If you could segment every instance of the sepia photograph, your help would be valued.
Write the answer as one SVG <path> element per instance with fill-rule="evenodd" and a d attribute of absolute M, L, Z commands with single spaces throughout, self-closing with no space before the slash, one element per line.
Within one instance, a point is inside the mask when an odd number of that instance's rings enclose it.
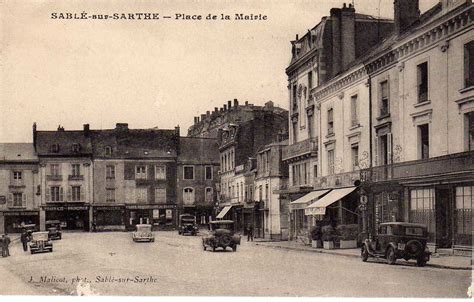
<path fill-rule="evenodd" d="M 102 297 L 213 299 L 251 298 L 256 299 L 387 298 L 416 298 L 473 299 L 474 119 L 474 4 L 469 0 L 77 0 L 0 0 L 0 299 L 88 296 L 87 300 Z"/>

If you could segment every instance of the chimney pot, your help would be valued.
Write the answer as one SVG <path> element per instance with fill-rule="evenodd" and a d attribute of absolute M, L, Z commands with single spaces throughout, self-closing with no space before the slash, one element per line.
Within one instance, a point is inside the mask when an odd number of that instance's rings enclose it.
<path fill-rule="evenodd" d="M 234 107 L 238 107 L 239 104 L 238 99 L 234 99 Z"/>
<path fill-rule="evenodd" d="M 218 112 L 219 110 L 219 108 L 218 107 L 214 107 L 214 112 Z"/>
<path fill-rule="evenodd" d="M 245 101 L 245 106 L 248 106 L 248 101 Z"/>
<path fill-rule="evenodd" d="M 232 101 L 229 100 L 227 103 L 228 105 L 227 104 L 229 111 L 232 107 Z"/>
<path fill-rule="evenodd" d="M 116 123 L 116 130 L 128 130 L 128 123 Z"/>
<path fill-rule="evenodd" d="M 206 116 L 209 117 L 210 115 L 210 111 L 206 111 Z"/>
<path fill-rule="evenodd" d="M 223 106 L 223 111 L 226 111 L 227 110 L 227 106 L 225 103 Z"/>

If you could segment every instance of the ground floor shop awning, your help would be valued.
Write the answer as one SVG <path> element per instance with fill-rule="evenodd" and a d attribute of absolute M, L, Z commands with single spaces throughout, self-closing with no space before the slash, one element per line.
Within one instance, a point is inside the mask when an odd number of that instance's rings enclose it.
<path fill-rule="evenodd" d="M 231 208 L 233 206 L 225 206 L 221 211 L 216 217 L 216 219 L 222 219 L 228 212 Z"/>
<path fill-rule="evenodd" d="M 350 187 L 348 188 L 334 189 L 325 196 L 305 208 L 305 215 L 325 215 L 326 207 L 341 199 L 349 194 L 354 191 L 357 187 Z"/>
<path fill-rule="evenodd" d="M 309 204 L 322 196 L 328 192 L 330 190 L 316 190 L 318 191 L 313 191 L 309 193 L 290 203 L 290 209 L 292 210 L 305 209 Z"/>

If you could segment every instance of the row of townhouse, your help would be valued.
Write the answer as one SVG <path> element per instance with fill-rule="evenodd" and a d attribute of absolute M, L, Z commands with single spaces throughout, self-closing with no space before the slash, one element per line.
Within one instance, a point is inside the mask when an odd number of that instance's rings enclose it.
<path fill-rule="evenodd" d="M 334 68 L 335 61 L 322 61 L 327 55 L 326 45 L 311 32 L 292 43 L 310 45 L 304 54 L 296 51 L 302 47 L 294 47 L 292 64 L 287 68 L 290 96 L 290 143 L 284 152 L 283 160 L 289 164 L 289 189 L 282 193 L 290 202 L 290 238 L 306 232 L 317 222 L 339 224 L 359 223 L 363 235 L 376 233 L 380 222 L 403 221 L 423 223 L 428 226 L 430 243 L 433 248 L 451 248 L 457 250 L 472 250 L 472 211 L 474 196 L 474 59 L 473 5 L 470 0 L 441 1 L 421 15 L 416 0 L 395 0 L 394 5 L 394 20 L 389 34 L 385 34 L 383 40 L 357 55 L 359 17 L 352 6 L 331 10 L 331 16 L 323 20 L 316 28 L 316 33 L 327 32 L 318 28 L 346 24 L 339 36 L 348 38 L 355 29 L 354 42 L 335 37 L 336 32 L 328 33 L 328 40 L 342 41 L 342 54 L 348 49 L 351 60 L 339 72 L 328 77 L 326 69 Z M 356 55 L 350 49 L 355 45 Z"/>
<path fill-rule="evenodd" d="M 63 228 L 77 230 L 128 230 L 141 223 L 153 224 L 157 229 L 175 228 L 180 213 L 196 214 L 200 223 L 208 222 L 213 212 L 216 196 L 217 173 L 219 164 L 217 150 L 217 140 L 209 138 L 194 138 L 180 137 L 178 126 L 175 130 L 149 129 L 129 129 L 127 124 L 118 123 L 115 129 L 101 130 L 91 130 L 87 124 L 80 131 L 68 131 L 61 127 L 54 131 L 39 131 L 33 125 L 33 144 L 0 144 L 0 232 L 18 232 L 23 224 L 35 223 L 44 231 L 47 221 L 59 220 Z"/>

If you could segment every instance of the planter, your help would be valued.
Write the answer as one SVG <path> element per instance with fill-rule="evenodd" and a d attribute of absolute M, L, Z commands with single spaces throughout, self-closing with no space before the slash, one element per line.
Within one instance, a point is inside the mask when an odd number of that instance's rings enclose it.
<path fill-rule="evenodd" d="M 334 244 L 334 242 L 332 241 L 324 241 L 323 244 L 324 249 L 335 249 Z"/>
<path fill-rule="evenodd" d="M 343 249 L 348 249 L 357 248 L 357 241 L 355 240 L 340 240 L 340 248 Z"/>
<path fill-rule="evenodd" d="M 313 240 L 312 243 L 312 247 L 315 248 L 322 248 L 323 246 L 322 247 L 322 242 L 319 240 Z"/>

